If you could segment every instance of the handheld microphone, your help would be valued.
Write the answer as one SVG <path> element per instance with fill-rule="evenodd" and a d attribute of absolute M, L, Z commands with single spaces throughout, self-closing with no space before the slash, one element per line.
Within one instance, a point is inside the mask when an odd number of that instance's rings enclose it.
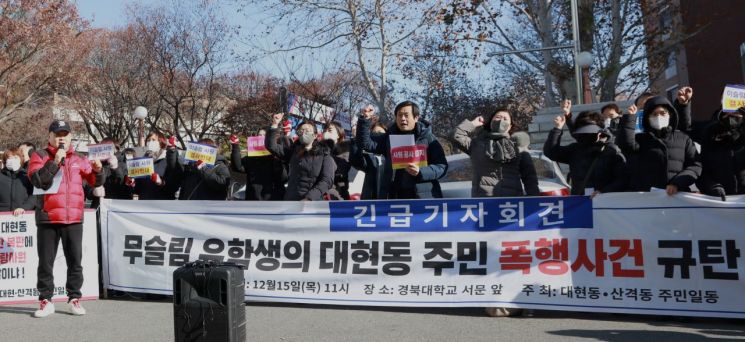
<path fill-rule="evenodd" d="M 65 148 L 65 144 L 64 143 L 60 143 L 58 147 L 58 149 L 63 150 L 64 152 Z M 63 157 L 60 162 L 60 165 L 66 165 L 64 164 L 65 162 L 65 157 Z"/>

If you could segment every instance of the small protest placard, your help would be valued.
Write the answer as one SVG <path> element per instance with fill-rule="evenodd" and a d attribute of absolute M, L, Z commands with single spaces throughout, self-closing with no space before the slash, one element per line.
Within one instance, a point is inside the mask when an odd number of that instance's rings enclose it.
<path fill-rule="evenodd" d="M 247 157 L 253 157 L 266 156 L 272 154 L 265 148 L 265 137 L 261 136 L 252 136 L 247 138 Z"/>
<path fill-rule="evenodd" d="M 189 161 L 193 161 L 195 162 L 200 160 L 206 164 L 210 165 L 214 165 L 216 161 L 217 147 L 201 144 L 194 142 L 187 142 L 187 149 L 184 160 Z"/>
<path fill-rule="evenodd" d="M 138 178 L 149 177 L 155 172 L 153 159 L 149 157 L 144 157 L 142 158 L 136 158 L 128 160 L 127 161 L 128 176 L 131 178 Z"/>
<path fill-rule="evenodd" d="M 390 151 L 392 166 L 394 170 L 399 169 L 405 169 L 410 163 L 417 164 L 420 168 L 428 165 L 427 160 L 427 150 L 425 145 L 416 145 L 415 142 L 414 135 L 390 135 L 390 141 L 391 151 Z"/>
<path fill-rule="evenodd" d="M 88 160 L 104 160 L 108 159 L 115 154 L 115 148 L 114 144 L 108 143 L 103 144 L 90 144 L 87 146 L 88 150 Z"/>
<path fill-rule="evenodd" d="M 733 112 L 737 111 L 741 107 L 745 107 L 745 86 L 741 85 L 726 85 L 723 92 L 722 99 L 722 112 Z"/>

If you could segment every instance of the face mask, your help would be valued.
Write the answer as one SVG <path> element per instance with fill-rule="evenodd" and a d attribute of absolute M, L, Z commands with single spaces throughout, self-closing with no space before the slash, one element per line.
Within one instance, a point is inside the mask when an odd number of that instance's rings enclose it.
<path fill-rule="evenodd" d="M 147 150 L 147 151 L 156 152 L 160 150 L 160 143 L 157 141 L 149 141 L 146 146 Z"/>
<path fill-rule="evenodd" d="M 314 140 L 316 135 L 312 131 L 310 132 L 306 132 L 302 134 L 299 138 L 300 143 L 303 145 L 307 146 L 313 143 Z"/>
<path fill-rule="evenodd" d="M 126 160 L 129 160 L 133 159 L 133 156 L 129 154 L 128 154 L 126 155 L 125 156 Z"/>
<path fill-rule="evenodd" d="M 14 172 L 19 170 L 21 165 L 21 163 L 20 158 L 14 157 L 15 158 L 11 158 L 7 159 L 5 166 L 7 169 Z"/>
<path fill-rule="evenodd" d="M 612 119 L 610 118 L 606 118 L 604 121 L 604 126 L 605 128 L 609 128 L 611 124 Z"/>
<path fill-rule="evenodd" d="M 659 130 L 668 126 L 669 124 L 670 117 L 669 115 L 663 116 L 658 116 L 660 115 L 656 116 L 652 116 L 649 118 L 649 122 L 651 127 L 656 130 Z"/>
<path fill-rule="evenodd" d="M 338 140 L 338 136 L 334 134 L 331 132 L 324 132 L 323 137 L 324 140 L 332 140 L 335 144 Z"/>
<path fill-rule="evenodd" d="M 742 125 L 743 121 L 743 117 L 731 116 L 727 116 L 727 117 L 720 120 L 722 124 L 725 128 L 731 129 L 735 129 L 740 127 Z"/>
<path fill-rule="evenodd" d="M 504 120 L 492 120 L 490 124 L 490 128 L 492 132 L 499 133 L 506 133 L 509 129 L 509 123 Z"/>
<path fill-rule="evenodd" d="M 575 138 L 579 144 L 588 145 L 595 144 L 598 140 L 598 134 L 596 133 L 582 133 L 580 134 L 575 134 Z"/>

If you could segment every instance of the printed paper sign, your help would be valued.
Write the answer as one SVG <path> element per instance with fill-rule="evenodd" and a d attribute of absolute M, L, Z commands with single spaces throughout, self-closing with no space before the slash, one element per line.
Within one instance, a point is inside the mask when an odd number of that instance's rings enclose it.
<path fill-rule="evenodd" d="M 187 142 L 187 150 L 185 156 L 186 161 L 201 161 L 209 165 L 214 165 L 216 160 L 217 148 L 212 146 L 197 143 L 193 142 Z"/>
<path fill-rule="evenodd" d="M 96 144 L 88 145 L 88 160 L 104 160 L 108 159 L 115 154 L 115 148 L 114 144 Z"/>
<path fill-rule="evenodd" d="M 155 174 L 153 159 L 149 157 L 144 157 L 142 158 L 136 158 L 127 160 L 128 175 L 131 178 L 137 178 L 150 177 L 154 172 Z"/>
<path fill-rule="evenodd" d="M 733 112 L 737 111 L 741 107 L 745 107 L 745 86 L 741 85 L 727 85 L 724 90 L 722 97 L 722 111 L 727 112 Z"/>
<path fill-rule="evenodd" d="M 55 175 L 51 186 L 49 189 L 45 190 L 38 188 L 34 187 L 32 195 L 36 195 L 51 194 L 56 194 L 58 191 L 62 181 L 64 173 L 64 169 L 62 168 L 61 167 Z"/>
<path fill-rule="evenodd" d="M 272 154 L 265 148 L 265 137 L 261 136 L 252 136 L 247 138 L 247 157 L 253 157 L 266 156 Z"/>
<path fill-rule="evenodd" d="M 394 170 L 399 169 L 405 169 L 410 163 L 417 164 L 420 168 L 428 165 L 427 160 L 427 150 L 425 145 L 415 145 L 414 135 L 390 135 L 390 141 L 391 151 L 390 151 L 392 166 Z"/>

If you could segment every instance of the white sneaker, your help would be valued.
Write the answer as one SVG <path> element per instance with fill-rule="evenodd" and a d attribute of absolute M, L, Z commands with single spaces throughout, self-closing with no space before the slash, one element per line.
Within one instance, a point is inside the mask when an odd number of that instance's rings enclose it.
<path fill-rule="evenodd" d="M 53 303 L 50 301 L 45 299 L 40 302 L 40 308 L 34 312 L 34 317 L 39 318 L 41 318 L 46 317 L 55 312 L 55 307 Z"/>
<path fill-rule="evenodd" d="M 86 314 L 86 310 L 84 309 L 80 303 L 80 300 L 76 298 L 77 299 L 73 299 L 69 302 L 72 314 L 77 316 L 81 316 Z"/>

